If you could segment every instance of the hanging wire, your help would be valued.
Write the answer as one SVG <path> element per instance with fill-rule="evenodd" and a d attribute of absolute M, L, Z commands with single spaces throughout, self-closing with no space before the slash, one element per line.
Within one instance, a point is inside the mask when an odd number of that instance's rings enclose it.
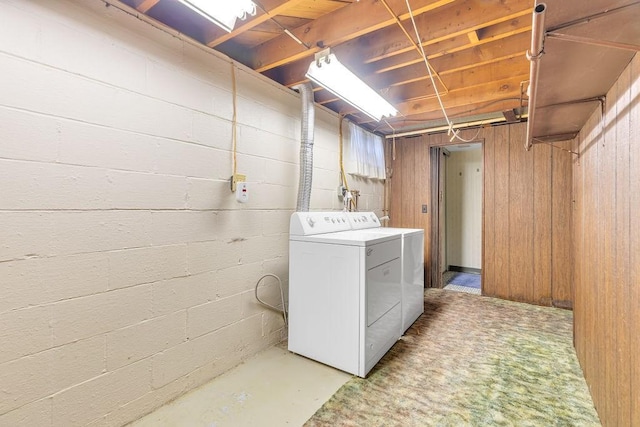
<path fill-rule="evenodd" d="M 344 114 L 340 114 L 339 119 L 339 161 L 341 177 L 341 181 L 344 186 L 348 191 L 348 186 L 346 180 L 343 163 L 343 123 L 345 116 Z"/>
<path fill-rule="evenodd" d="M 401 30 L 412 44 L 415 49 L 424 57 L 425 56 L 419 36 L 416 43 L 402 24 L 400 20 L 396 15 L 388 4 L 386 0 L 382 0 L 382 3 L 393 18 Z M 447 87 L 443 81 L 441 77 L 435 70 L 436 69 L 431 68 L 432 71 L 435 72 L 438 79 L 444 89 L 445 93 L 448 93 L 449 91 Z M 427 64 L 428 67 L 431 67 L 430 64 Z"/>
<path fill-rule="evenodd" d="M 304 42 L 296 36 L 288 29 L 281 24 L 271 15 L 269 13 L 257 0 L 253 0 L 254 3 L 264 14 L 268 16 L 270 20 L 274 22 L 283 32 L 299 44 L 303 46 L 308 50 L 311 49 L 311 46 Z"/>
<path fill-rule="evenodd" d="M 427 56 L 421 43 L 419 43 L 420 39 L 419 31 L 418 31 L 413 12 L 410 5 L 409 0 L 405 0 L 409 13 L 412 24 L 420 50 L 422 57 L 429 74 L 430 79 L 434 88 L 435 93 L 440 106 L 443 113 L 447 122 L 450 123 L 449 119 L 446 112 L 436 85 Z"/>
<path fill-rule="evenodd" d="M 231 64 L 232 90 L 232 103 L 233 107 L 232 126 L 232 147 L 233 157 L 232 164 L 233 176 L 235 177 L 237 170 L 237 88 L 235 66 L 233 62 Z"/>
<path fill-rule="evenodd" d="M 396 136 L 395 138 L 396 133 L 396 129 L 388 122 L 386 118 L 382 119 L 392 131 L 393 132 L 392 141 L 392 160 L 396 161 L 396 149 L 395 151 L 396 145 Z"/>
<path fill-rule="evenodd" d="M 483 128 L 484 124 L 483 124 L 479 126 L 477 131 L 475 135 L 471 138 L 470 139 L 466 139 L 462 138 L 459 134 L 460 131 L 457 129 L 453 130 L 454 135 L 451 137 L 450 142 L 451 142 L 455 139 L 457 139 L 461 141 L 466 143 L 470 143 L 476 141 L 477 141 L 478 138 Z M 453 124 L 450 125 L 453 126 Z"/>
<path fill-rule="evenodd" d="M 383 118 L 383 120 L 392 131 L 394 136 L 393 137 L 395 140 L 396 129 L 390 124 L 386 118 Z"/>
<path fill-rule="evenodd" d="M 448 126 L 448 135 L 452 135 L 450 142 L 456 139 L 466 143 L 473 142 L 475 139 L 468 140 L 461 137 L 458 130 L 453 129 L 454 124 L 450 119 L 447 114 L 439 92 L 426 54 L 422 45 L 420 35 L 415 20 L 413 12 L 410 5 L 409 0 L 405 0 L 416 37 L 418 41 L 417 45 L 419 46 L 421 54 L 429 74 L 429 77 L 431 81 L 440 107 Z M 480 129 L 477 136 L 479 135 Z"/>
<path fill-rule="evenodd" d="M 346 191 L 349 191 L 349 188 L 344 168 L 343 155 L 343 123 L 345 116 L 341 113 L 339 121 L 339 159 L 340 165 L 341 181 L 344 186 Z"/>

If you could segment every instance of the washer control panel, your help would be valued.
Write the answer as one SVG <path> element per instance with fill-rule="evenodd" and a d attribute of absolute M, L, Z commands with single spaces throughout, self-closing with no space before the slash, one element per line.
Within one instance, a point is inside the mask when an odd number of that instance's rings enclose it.
<path fill-rule="evenodd" d="M 372 212 L 345 212 L 352 229 L 356 230 L 359 229 L 377 228 L 381 227 L 380 221 L 376 215 Z"/>
<path fill-rule="evenodd" d="M 350 230 L 352 228 L 345 212 L 296 212 L 291 216 L 290 225 L 290 235 L 310 235 L 327 233 Z"/>

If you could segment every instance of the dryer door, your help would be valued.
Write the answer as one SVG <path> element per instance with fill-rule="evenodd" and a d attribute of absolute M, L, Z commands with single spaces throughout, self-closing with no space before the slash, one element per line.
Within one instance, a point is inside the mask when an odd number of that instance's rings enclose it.
<path fill-rule="evenodd" d="M 366 271 L 366 318 L 367 322 L 365 336 L 365 374 L 373 367 L 395 342 L 400 336 L 400 331 L 402 324 L 401 295 L 401 265 L 399 257 Z"/>
<path fill-rule="evenodd" d="M 401 265 L 399 257 L 375 267 L 367 271 L 366 282 L 366 299 L 367 327 L 371 326 L 401 301 Z"/>

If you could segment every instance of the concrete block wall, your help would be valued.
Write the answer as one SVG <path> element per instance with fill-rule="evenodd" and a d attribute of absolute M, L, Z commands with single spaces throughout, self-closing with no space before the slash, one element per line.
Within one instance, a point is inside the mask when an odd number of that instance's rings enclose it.
<path fill-rule="evenodd" d="M 232 171 L 231 137 L 232 99 L 230 61 L 138 19 L 99 0 L 1 0 L 0 5 L 0 329 L 0 426 L 121 426 L 223 372 L 287 336 L 280 315 L 258 306 L 252 294 L 256 281 L 265 273 L 277 273 L 287 284 L 289 216 L 296 206 L 300 124 L 300 96 L 236 65 L 238 113 L 238 172 L 248 176 L 251 201 L 244 205 L 236 203 L 227 183 Z M 313 210 L 338 209 L 338 117 L 320 107 L 316 113 L 314 188 L 311 203 Z M 350 185 L 362 192 L 361 208 L 381 212 L 383 189 L 379 182 L 359 181 Z M 265 280 L 260 290 L 266 300 L 280 303 L 276 281 Z"/>

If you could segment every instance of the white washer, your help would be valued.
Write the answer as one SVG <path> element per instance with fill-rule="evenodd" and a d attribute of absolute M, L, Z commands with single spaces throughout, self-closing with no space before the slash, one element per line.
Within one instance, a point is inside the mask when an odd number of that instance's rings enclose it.
<path fill-rule="evenodd" d="M 373 230 L 377 233 L 383 233 L 393 235 L 400 235 L 402 239 L 401 259 L 402 269 L 402 324 L 401 335 L 405 332 L 417 319 L 424 311 L 424 230 L 420 229 L 400 228 L 382 227 L 374 212 L 345 212 L 353 230 L 358 229 L 365 231 Z"/>
<path fill-rule="evenodd" d="M 364 377 L 400 337 L 401 320 L 401 290 L 400 237 L 381 233 L 364 233 L 352 230 L 344 212 L 302 212 L 292 214 L 290 228 L 289 290 L 289 350 L 296 353 L 359 376 Z"/>

